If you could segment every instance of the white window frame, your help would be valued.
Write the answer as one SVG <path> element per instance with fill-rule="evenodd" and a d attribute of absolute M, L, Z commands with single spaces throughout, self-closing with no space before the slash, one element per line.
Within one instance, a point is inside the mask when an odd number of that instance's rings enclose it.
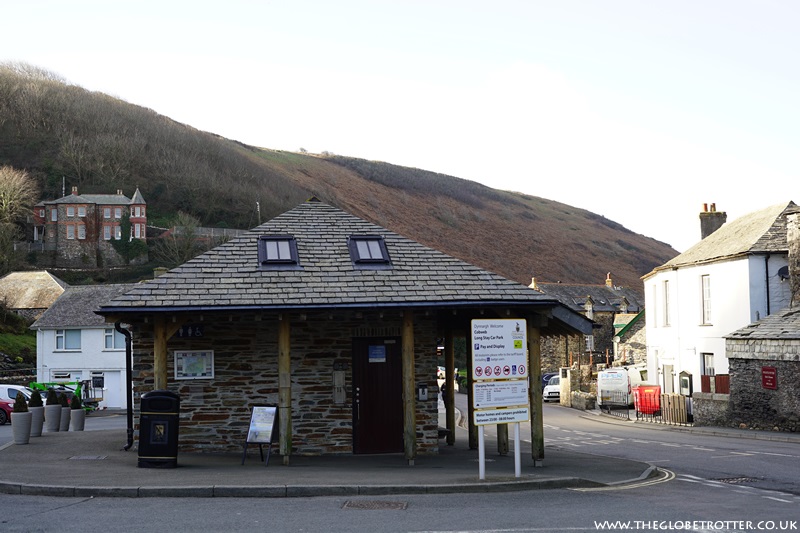
<path fill-rule="evenodd" d="M 60 329 L 55 331 L 55 351 L 81 351 L 81 329 Z"/>
<path fill-rule="evenodd" d="M 66 210 L 67 214 L 67 217 L 74 217 L 75 215 L 75 207 L 73 206 L 67 206 Z"/>
<path fill-rule="evenodd" d="M 140 238 L 141 236 L 141 231 L 140 224 L 135 224 L 134 227 L 135 236 L 136 238 Z"/>
<path fill-rule="evenodd" d="M 111 240 L 111 236 L 112 234 L 110 225 L 104 225 L 103 228 L 104 233 L 103 236 L 104 240 Z"/>
<path fill-rule="evenodd" d="M 122 212 L 121 208 L 117 207 L 114 211 L 114 218 L 117 219 L 121 219 L 122 217 Z"/>
<path fill-rule="evenodd" d="M 104 207 L 103 210 L 103 218 L 108 219 L 112 218 L 111 217 L 111 208 L 109 207 Z"/>
<path fill-rule="evenodd" d="M 121 226 L 117 225 L 115 225 L 114 228 L 114 236 L 115 240 L 121 240 Z"/>
<path fill-rule="evenodd" d="M 79 206 L 78 209 L 78 217 L 82 217 L 80 218 L 86 217 L 86 207 L 84 206 Z"/>
<path fill-rule="evenodd" d="M 702 301 L 701 312 L 701 323 L 704 325 L 711 325 L 711 298 L 710 275 L 705 274 L 701 276 L 701 297 Z"/>
<path fill-rule="evenodd" d="M 669 280 L 664 280 L 663 285 L 664 298 L 663 301 L 663 325 L 668 328 L 671 324 L 670 321 L 670 285 Z"/>
<path fill-rule="evenodd" d="M 55 222 L 58 221 L 58 213 L 57 208 L 52 208 L 51 211 L 51 221 Z"/>
<path fill-rule="evenodd" d="M 66 238 L 69 240 L 74 240 L 75 238 L 75 226 L 74 224 L 70 224 L 66 226 Z"/>
<path fill-rule="evenodd" d="M 77 238 L 80 240 L 85 240 L 86 238 L 86 228 L 85 224 L 78 224 L 77 227 Z"/>
<path fill-rule="evenodd" d="M 134 206 L 133 209 L 133 215 L 131 216 L 138 217 L 140 216 L 140 210 L 139 206 Z"/>
<path fill-rule="evenodd" d="M 125 336 L 119 332 L 114 328 L 106 328 L 104 331 L 104 350 L 111 351 L 119 351 L 125 349 Z"/>

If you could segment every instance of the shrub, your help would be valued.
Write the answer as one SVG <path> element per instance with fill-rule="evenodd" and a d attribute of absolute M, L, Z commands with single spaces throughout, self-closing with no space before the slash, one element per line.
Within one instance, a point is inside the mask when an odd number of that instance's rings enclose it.
<path fill-rule="evenodd" d="M 34 390 L 31 396 L 30 402 L 29 405 L 31 407 L 39 407 L 43 406 L 43 402 L 40 391 L 36 390 Z"/>
<path fill-rule="evenodd" d="M 77 395 L 74 395 L 70 403 L 71 409 L 76 410 L 82 409 L 82 404 L 80 396 L 76 394 Z"/>
<path fill-rule="evenodd" d="M 25 395 L 21 392 L 17 392 L 16 398 L 15 400 L 13 412 L 17 413 L 21 413 L 28 412 L 28 407 Z"/>
<path fill-rule="evenodd" d="M 54 389 L 50 388 L 47 392 L 46 401 L 47 405 L 55 405 L 60 403 L 58 396 Z"/>

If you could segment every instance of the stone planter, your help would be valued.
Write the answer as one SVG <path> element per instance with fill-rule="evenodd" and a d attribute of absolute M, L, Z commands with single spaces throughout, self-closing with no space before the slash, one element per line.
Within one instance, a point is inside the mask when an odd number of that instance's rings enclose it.
<path fill-rule="evenodd" d="M 13 436 L 15 444 L 28 444 L 30 439 L 31 429 L 32 414 L 29 410 L 28 412 L 12 412 L 11 416 Z"/>
<path fill-rule="evenodd" d="M 44 417 L 44 406 L 38 406 L 30 407 L 29 405 L 29 410 L 32 414 L 31 430 L 30 435 L 32 437 L 40 437 L 42 433 L 43 429 Z"/>
<path fill-rule="evenodd" d="M 52 405 L 49 404 L 45 406 L 45 428 L 47 432 L 58 432 L 60 428 L 61 413 L 63 408 L 59 403 Z"/>
<path fill-rule="evenodd" d="M 71 429 L 74 431 L 84 431 L 85 424 L 86 410 L 82 409 L 71 409 Z"/>
<path fill-rule="evenodd" d="M 71 408 L 62 406 L 61 410 L 62 409 L 60 418 L 59 431 L 69 431 L 71 415 Z"/>

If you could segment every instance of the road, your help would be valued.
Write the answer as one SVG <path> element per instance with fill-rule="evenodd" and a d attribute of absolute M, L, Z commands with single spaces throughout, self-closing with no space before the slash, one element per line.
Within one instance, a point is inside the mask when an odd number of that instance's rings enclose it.
<path fill-rule="evenodd" d="M 603 418 L 555 405 L 544 406 L 546 449 L 558 447 L 596 455 L 599 462 L 609 455 L 654 463 L 665 470 L 661 477 L 618 486 L 589 489 L 540 490 L 492 494 L 397 495 L 382 497 L 334 497 L 260 500 L 231 498 L 218 499 L 64 498 L 0 495 L 0 531 L 192 531 L 196 530 L 318 532 L 563 532 L 611 530 L 732 532 L 739 531 L 798 531 L 800 527 L 799 445 L 740 438 L 718 437 L 647 427 L 640 424 L 607 422 Z M 101 423 L 125 424 L 124 415 Z M 530 435 L 528 428 L 522 428 L 523 439 Z M 488 440 L 492 437 L 491 428 L 487 428 Z"/>

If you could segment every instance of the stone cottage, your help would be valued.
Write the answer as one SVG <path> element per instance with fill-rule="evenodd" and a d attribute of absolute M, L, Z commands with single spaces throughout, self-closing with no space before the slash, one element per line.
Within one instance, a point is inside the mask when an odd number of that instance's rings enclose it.
<path fill-rule="evenodd" d="M 552 297 L 434 250 L 317 200 L 311 200 L 111 300 L 97 311 L 109 321 L 127 325 L 133 336 L 133 385 L 136 399 L 146 391 L 167 389 L 180 395 L 180 448 L 202 451 L 242 450 L 252 405 L 277 405 L 280 452 L 286 465 L 291 454 L 403 453 L 410 462 L 419 454 L 436 454 L 439 449 L 436 341 L 466 334 L 472 318 L 526 318 L 530 356 L 531 401 L 540 400 L 538 347 L 541 336 L 591 333 L 591 322 Z M 541 418 L 531 425 L 541 438 Z"/>

